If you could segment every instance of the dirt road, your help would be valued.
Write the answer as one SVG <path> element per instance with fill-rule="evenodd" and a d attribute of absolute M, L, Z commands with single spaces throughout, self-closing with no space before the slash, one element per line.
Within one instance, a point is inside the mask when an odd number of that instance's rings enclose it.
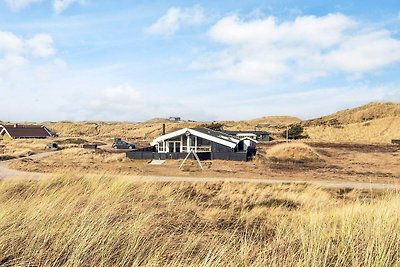
<path fill-rule="evenodd" d="M 330 188 L 340 188 L 369 189 L 400 189 L 400 185 L 393 184 L 377 183 L 355 182 L 346 182 L 340 181 L 336 182 L 330 181 L 308 181 L 298 180 L 298 181 L 279 179 L 257 179 L 213 177 L 181 177 L 159 176 L 150 176 L 128 175 L 117 175 L 118 177 L 131 179 L 148 182 L 225 182 L 248 183 L 277 184 L 308 184 Z M 0 162 L 0 179 L 14 179 L 18 178 L 25 179 L 39 179 L 49 174 L 34 172 L 28 172 L 10 169 L 7 165 L 11 162 L 19 159 Z M 45 157 L 53 153 L 58 153 L 56 152 L 46 152 L 27 157 L 29 158 L 36 159 Z"/>
<path fill-rule="evenodd" d="M 46 174 L 41 173 L 31 172 L 27 172 L 18 170 L 10 169 L 8 166 L 8 164 L 14 161 L 17 161 L 23 159 L 21 158 L 17 158 L 19 159 L 15 159 L 4 161 L 0 161 L 0 179 L 17 178 L 34 179 L 38 179 L 44 176 Z M 57 151 L 50 151 L 52 152 L 47 152 L 36 154 L 31 156 L 25 157 L 23 158 L 39 159 L 50 155 L 54 153 L 57 153 Z"/>

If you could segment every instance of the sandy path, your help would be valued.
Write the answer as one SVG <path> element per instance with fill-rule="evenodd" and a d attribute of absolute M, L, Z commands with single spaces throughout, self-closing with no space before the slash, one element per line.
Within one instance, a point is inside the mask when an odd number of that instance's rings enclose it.
<path fill-rule="evenodd" d="M 30 172 L 22 171 L 9 168 L 8 165 L 9 163 L 23 159 L 24 158 L 19 158 L 18 159 L 14 159 L 5 161 L 0 161 L 0 179 L 17 178 L 34 179 L 38 179 L 44 176 L 45 175 L 44 173 Z M 57 153 L 57 151 L 52 151 L 48 152 L 40 153 L 30 156 L 26 157 L 23 157 L 25 158 L 38 159 L 49 156 L 50 155 L 54 153 Z"/>
<path fill-rule="evenodd" d="M 328 181 L 306 181 L 298 180 L 298 181 L 279 179 L 257 179 L 213 177 L 181 177 L 159 176 L 149 176 L 127 175 L 118 175 L 118 177 L 131 179 L 148 182 L 226 182 L 249 183 L 276 184 L 308 184 L 330 188 L 343 188 L 366 189 L 400 189 L 400 185 L 395 184 L 375 183 L 358 182 Z M 7 166 L 11 161 L 22 160 L 21 159 L 16 159 L 0 162 L 0 179 L 13 179 L 17 178 L 30 179 L 38 179 L 49 174 L 34 172 L 28 172 L 11 169 Z M 46 152 L 27 157 L 25 158 L 37 159 L 45 157 L 58 152 Z"/>

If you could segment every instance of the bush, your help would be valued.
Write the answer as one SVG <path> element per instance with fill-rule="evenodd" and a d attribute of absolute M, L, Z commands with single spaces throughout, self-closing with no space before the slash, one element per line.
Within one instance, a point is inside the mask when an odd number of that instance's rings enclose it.
<path fill-rule="evenodd" d="M 288 138 L 291 139 L 299 139 L 304 138 L 303 134 L 304 130 L 303 126 L 299 124 L 295 124 L 291 126 L 289 126 L 291 127 L 287 130 L 283 131 L 282 135 L 285 139 L 287 136 L 287 132 L 288 130 Z"/>

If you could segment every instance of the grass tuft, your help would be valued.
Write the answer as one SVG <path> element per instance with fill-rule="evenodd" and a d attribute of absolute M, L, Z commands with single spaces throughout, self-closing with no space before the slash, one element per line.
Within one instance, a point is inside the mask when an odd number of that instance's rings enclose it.
<path fill-rule="evenodd" d="M 396 193 L 382 192 L 378 193 L 358 191 L 330 191 L 306 185 L 271 185 L 228 183 L 155 183 L 141 182 L 101 175 L 85 175 L 77 173 L 65 173 L 37 181 L 0 181 L 0 266 L 153 266 L 157 265 L 180 266 L 394 266 L 400 265 L 400 216 L 398 212 L 400 198 Z M 347 197 L 337 197 L 338 193 Z"/>

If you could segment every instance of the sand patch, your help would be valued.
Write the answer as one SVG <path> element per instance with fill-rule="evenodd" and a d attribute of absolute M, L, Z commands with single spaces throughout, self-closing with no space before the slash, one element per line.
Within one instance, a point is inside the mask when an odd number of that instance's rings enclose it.
<path fill-rule="evenodd" d="M 303 143 L 284 143 L 282 144 L 278 144 L 266 150 L 266 154 L 267 158 L 272 159 L 280 160 L 303 161 L 322 161 L 323 159 L 321 155 L 316 152 L 313 148 Z"/>

